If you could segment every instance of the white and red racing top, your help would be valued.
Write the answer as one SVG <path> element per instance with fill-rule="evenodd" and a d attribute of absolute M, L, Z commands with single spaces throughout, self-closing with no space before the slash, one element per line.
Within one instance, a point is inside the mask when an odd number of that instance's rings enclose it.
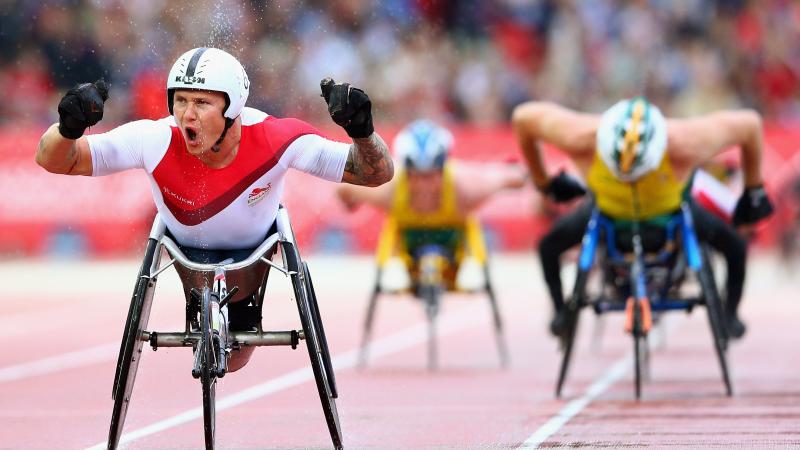
<path fill-rule="evenodd" d="M 157 120 L 141 120 L 128 123 L 104 133 L 87 136 L 92 156 L 93 176 L 101 176 L 133 168 L 143 168 L 150 178 L 153 196 L 159 213 L 179 244 L 196 248 L 217 249 L 238 249 L 255 247 L 263 241 L 276 216 L 287 169 L 293 168 L 330 181 L 341 181 L 350 145 L 326 139 L 311 125 L 296 119 L 278 119 L 253 108 L 244 108 L 242 115 L 241 139 L 238 152 L 233 162 L 222 169 L 211 169 L 186 151 L 184 139 L 172 116 Z"/>

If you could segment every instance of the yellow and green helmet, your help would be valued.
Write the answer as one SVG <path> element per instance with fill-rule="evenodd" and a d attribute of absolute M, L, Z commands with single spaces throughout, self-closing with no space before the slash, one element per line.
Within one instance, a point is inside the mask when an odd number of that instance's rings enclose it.
<path fill-rule="evenodd" d="M 602 160 L 615 176 L 626 182 L 632 182 L 659 166 L 665 154 L 667 141 L 667 129 L 666 120 L 658 108 L 642 96 L 620 101 L 603 113 L 596 137 L 597 150 Z"/>

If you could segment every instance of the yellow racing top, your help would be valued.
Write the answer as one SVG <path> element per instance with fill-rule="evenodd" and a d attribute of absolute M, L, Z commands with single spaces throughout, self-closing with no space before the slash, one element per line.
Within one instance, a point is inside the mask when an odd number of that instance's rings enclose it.
<path fill-rule="evenodd" d="M 411 208 L 407 173 L 401 170 L 396 176 L 397 182 L 391 208 L 380 238 L 377 251 L 378 264 L 382 265 L 398 250 L 407 263 L 411 263 L 407 246 L 411 244 L 418 244 L 424 241 L 437 242 L 447 246 L 455 244 L 455 257 L 457 264 L 466 253 L 484 264 L 487 258 L 487 250 L 480 222 L 474 215 L 459 212 L 456 195 L 456 185 L 452 167 L 446 162 L 443 173 L 441 196 L 438 210 L 430 212 L 418 212 Z"/>
<path fill-rule="evenodd" d="M 397 174 L 397 182 L 389 216 L 393 217 L 400 229 L 406 229 L 410 228 L 417 229 L 423 228 L 429 229 L 464 227 L 467 217 L 458 210 L 455 181 L 450 164 L 444 163 L 441 196 L 438 210 L 428 212 L 419 212 L 412 209 L 410 203 L 410 196 L 407 173 L 403 170 Z"/>
<path fill-rule="evenodd" d="M 685 183 L 675 177 L 669 159 L 666 154 L 657 168 L 631 183 L 619 180 L 609 169 L 600 157 L 596 155 L 588 173 L 587 182 L 590 189 L 594 195 L 597 206 L 601 212 L 613 219 L 622 220 L 633 220 L 637 218 L 634 200 L 634 188 L 637 192 L 639 205 L 638 219 L 646 220 L 674 212 L 680 207 Z"/>

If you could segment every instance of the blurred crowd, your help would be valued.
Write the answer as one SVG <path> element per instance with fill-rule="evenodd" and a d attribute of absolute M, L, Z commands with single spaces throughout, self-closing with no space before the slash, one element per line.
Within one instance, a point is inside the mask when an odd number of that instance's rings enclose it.
<path fill-rule="evenodd" d="M 723 107 L 752 106 L 774 121 L 789 121 L 800 117 L 800 2 L 789 0 L 490 0 L 261 0 L 0 0 L 0 125 L 45 125 L 57 120 L 55 108 L 61 94 L 74 84 L 106 77 L 112 87 L 106 118 L 113 123 L 136 118 L 157 118 L 167 115 L 164 89 L 166 73 L 177 55 L 196 46 L 218 46 L 240 57 L 251 78 L 250 105 L 279 116 L 297 116 L 316 124 L 326 112 L 319 98 L 319 80 L 326 75 L 361 86 L 371 95 L 379 122 L 402 123 L 421 114 L 441 121 L 491 125 L 506 122 L 513 106 L 528 99 L 548 99 L 589 111 L 600 111 L 619 97 L 644 93 L 671 115 L 687 115 Z"/>

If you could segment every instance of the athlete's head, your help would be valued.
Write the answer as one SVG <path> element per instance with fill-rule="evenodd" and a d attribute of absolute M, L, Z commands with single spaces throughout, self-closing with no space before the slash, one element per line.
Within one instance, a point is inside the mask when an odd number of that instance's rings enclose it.
<path fill-rule="evenodd" d="M 398 133 L 393 143 L 394 152 L 402 161 L 405 168 L 408 172 L 440 172 L 444 166 L 448 154 L 453 144 L 453 136 L 448 130 L 428 120 L 418 120 L 409 124 Z"/>
<path fill-rule="evenodd" d="M 190 152 L 202 152 L 221 142 L 229 128 L 242 111 L 249 93 L 249 81 L 244 69 L 237 59 L 225 51 L 214 48 L 196 48 L 181 55 L 173 65 L 168 75 L 167 86 L 167 98 L 169 110 L 184 134 Z"/>
<path fill-rule="evenodd" d="M 603 114 L 596 138 L 599 155 L 608 168 L 620 179 L 631 183 L 659 166 L 666 150 L 667 138 L 667 130 L 666 121 L 658 108 L 643 97 L 619 101 Z"/>

